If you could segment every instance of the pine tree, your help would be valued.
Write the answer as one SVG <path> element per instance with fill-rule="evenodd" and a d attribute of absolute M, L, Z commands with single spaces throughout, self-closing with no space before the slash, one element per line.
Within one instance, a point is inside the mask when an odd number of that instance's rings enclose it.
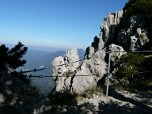
<path fill-rule="evenodd" d="M 24 46 L 20 41 L 19 43 L 12 48 L 10 49 L 5 46 L 6 45 L 1 45 L 0 48 L 0 72 L 5 70 L 9 71 L 12 75 L 13 76 L 16 78 L 17 78 L 23 81 L 24 82 L 29 84 L 30 80 L 29 82 L 29 78 L 28 80 L 25 75 L 22 74 L 17 72 L 16 69 L 22 66 L 26 63 L 26 60 L 22 59 L 23 57 L 23 55 L 25 55 L 27 51 L 28 48 Z"/>
<path fill-rule="evenodd" d="M 7 48 L 5 45 L 1 45 L 0 48 L 0 70 L 6 70 L 4 69 L 9 70 L 14 70 L 19 67 L 24 65 L 26 62 L 26 60 L 22 59 L 23 55 L 26 53 L 28 48 L 27 47 L 23 47 L 25 46 L 20 42 L 11 49 Z"/>

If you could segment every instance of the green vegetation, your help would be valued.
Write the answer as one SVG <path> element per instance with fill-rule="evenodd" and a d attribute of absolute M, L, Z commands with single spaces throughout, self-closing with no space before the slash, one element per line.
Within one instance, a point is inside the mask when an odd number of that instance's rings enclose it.
<path fill-rule="evenodd" d="M 149 38 L 152 38 L 152 32 L 151 34 L 152 26 L 152 20 L 151 22 L 152 18 L 152 0 L 129 0 L 128 2 L 123 9 L 124 11 L 123 17 L 122 21 L 124 21 L 123 23 L 128 20 L 131 16 L 136 16 L 134 15 L 138 16 L 136 15 L 140 16 L 139 15 L 141 16 L 143 20 L 140 21 L 144 23 L 143 24 L 145 28 L 146 29 L 148 30 L 148 34 Z"/>
<path fill-rule="evenodd" d="M 82 93 L 80 95 L 84 97 L 92 97 L 94 95 L 101 95 L 99 94 L 103 93 L 103 91 L 101 87 L 95 86 L 86 90 Z"/>
<path fill-rule="evenodd" d="M 119 73 L 123 74 L 120 76 L 128 76 L 126 77 L 131 76 L 137 74 L 138 74 L 138 72 L 143 68 L 140 67 L 142 63 L 144 60 L 144 56 L 142 55 L 132 53 L 128 53 L 128 54 L 123 55 L 120 60 L 119 62 L 123 65 L 122 66 L 119 71 Z"/>
<path fill-rule="evenodd" d="M 125 80 L 129 82 L 128 87 L 132 87 L 138 89 L 148 89 L 152 88 L 152 69 L 151 71 L 152 65 L 152 56 L 146 56 L 141 54 L 129 53 L 126 55 L 122 56 L 122 57 L 118 63 L 119 65 L 120 63 L 120 67 L 116 75 L 118 80 L 121 84 L 121 80 Z"/>
<path fill-rule="evenodd" d="M 133 18 L 137 21 L 140 21 L 135 24 L 134 26 L 137 28 L 139 27 L 146 30 L 147 32 L 145 36 L 145 32 L 141 34 L 140 39 L 143 43 L 144 44 L 142 48 L 142 50 L 151 50 L 152 48 L 152 20 L 152 0 L 129 0 L 128 2 L 123 9 L 124 13 L 119 25 L 116 28 L 115 33 L 115 37 L 118 37 L 120 32 L 125 31 L 127 31 L 132 23 L 131 24 L 130 18 L 132 17 L 136 17 L 138 18 Z M 120 66 L 119 70 L 116 75 L 119 82 L 121 83 L 121 80 L 125 80 L 129 82 L 129 84 L 128 85 L 132 87 L 137 88 L 143 89 L 152 88 L 151 84 L 152 80 L 151 73 L 152 70 L 150 69 L 152 66 L 151 61 L 152 63 L 152 57 L 150 56 L 146 56 L 141 54 L 129 53 L 128 54 L 123 56 L 118 63 Z M 125 49 L 129 51 L 128 47 L 126 45 L 122 44 L 121 44 Z M 131 34 L 136 33 L 136 29 L 131 30 Z M 147 38 L 146 36 L 147 34 Z"/>
<path fill-rule="evenodd" d="M 94 87 L 89 88 L 84 91 L 83 93 L 75 95 L 75 99 L 77 102 L 81 102 L 84 98 L 90 98 L 96 96 L 94 95 L 99 96 L 103 94 L 103 89 L 102 88 L 98 86 L 94 86 Z"/>
<path fill-rule="evenodd" d="M 131 30 L 129 36 L 130 36 L 137 32 L 136 29 L 139 28 L 144 29 L 144 33 L 146 30 L 146 35 L 148 38 L 149 42 L 145 41 L 143 42 L 145 43 L 143 49 L 150 50 L 148 49 L 152 49 L 152 20 L 152 0 L 129 0 L 126 4 L 123 9 L 124 12 L 120 22 L 118 26 L 116 26 L 115 30 L 114 35 L 113 37 L 117 39 L 119 37 L 121 37 L 121 33 L 126 32 L 129 30 Z M 114 42 L 122 46 L 125 50 L 129 51 L 129 46 L 124 44 L 125 43 L 119 42 Z M 130 42 L 127 35 L 125 35 L 123 36 L 124 40 L 126 37 L 126 41 Z M 130 29 L 131 26 L 129 25 L 133 24 L 133 27 L 134 29 Z M 143 33 L 141 37 L 141 38 L 144 38 Z M 131 18 L 135 20 L 133 21 L 131 21 Z M 142 30 L 141 32 L 143 32 Z M 140 39 L 142 40 L 144 39 Z"/>
<path fill-rule="evenodd" d="M 85 98 L 89 98 L 94 96 L 95 95 L 101 95 L 103 93 L 102 88 L 101 88 L 97 86 L 90 88 L 86 90 L 82 93 L 81 94 L 77 94 L 73 93 L 73 94 L 69 92 L 59 93 L 51 94 L 47 97 L 49 97 L 50 104 L 53 105 L 63 105 L 78 104 L 76 103 L 80 102 Z"/>
<path fill-rule="evenodd" d="M 129 18 L 134 15 L 139 15 L 137 14 L 143 15 L 143 18 L 144 16 L 146 26 L 151 26 L 152 24 L 151 19 L 152 21 L 152 1 L 150 0 L 129 0 L 129 2 L 127 3 L 123 9 L 125 12 L 124 11 L 124 16 L 125 18 Z"/>
<path fill-rule="evenodd" d="M 24 103 L 29 98 L 34 96 L 34 98 L 37 97 L 38 93 L 38 89 L 36 89 L 36 87 L 31 86 L 30 83 L 30 79 L 27 78 L 26 75 L 25 75 L 15 70 L 21 66 L 23 66 L 26 62 L 26 60 L 22 59 L 24 54 L 26 54 L 27 50 L 27 47 L 23 47 L 25 46 L 20 42 L 12 48 L 10 49 L 4 45 L 0 45 L 0 94 L 2 94 L 3 95 L 5 99 L 4 103 L 0 104 L 3 106 L 3 105 L 7 107 L 10 106 L 11 103 L 12 107 L 13 108 L 21 102 Z"/>
<path fill-rule="evenodd" d="M 0 68 L 1 70 L 8 69 L 6 70 L 13 69 L 13 70 L 19 67 L 24 65 L 26 62 L 23 58 L 23 60 L 21 59 L 26 52 L 27 51 L 27 47 L 23 47 L 25 46 L 23 44 L 19 42 L 16 46 L 11 49 L 7 48 L 5 45 L 1 45 L 0 48 Z"/>
<path fill-rule="evenodd" d="M 20 42 L 11 49 L 8 48 L 4 45 L 0 45 L 0 71 L 8 71 L 15 77 L 25 82 L 25 83 L 29 83 L 30 82 L 29 79 L 26 78 L 25 75 L 24 75 L 20 73 L 16 72 L 16 69 L 22 66 L 26 63 L 26 60 L 22 59 L 23 55 L 26 54 L 28 48 L 27 47 L 23 47 L 25 46 Z"/>

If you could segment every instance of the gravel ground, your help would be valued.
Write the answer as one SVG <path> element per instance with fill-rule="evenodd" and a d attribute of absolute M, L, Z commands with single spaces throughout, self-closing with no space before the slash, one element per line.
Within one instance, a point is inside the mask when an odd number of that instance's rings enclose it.
<path fill-rule="evenodd" d="M 93 95 L 93 96 L 89 98 L 85 98 L 77 103 L 77 105 L 65 106 L 61 106 L 55 110 L 53 111 L 50 110 L 45 113 L 46 114 L 151 114 L 152 112 L 152 92 L 147 92 L 149 91 L 144 92 L 130 93 L 132 92 L 125 91 L 121 91 L 121 92 L 117 90 L 110 93 L 111 94 L 107 97 L 103 95 Z"/>
<path fill-rule="evenodd" d="M 14 107 L 0 107 L 0 114 L 152 114 L 152 92 L 148 91 L 144 92 L 136 92 L 132 93 L 127 91 L 120 91 L 117 90 L 110 92 L 108 97 L 105 96 L 101 94 L 102 95 L 93 95 L 90 97 L 86 97 L 78 101 L 77 104 L 65 105 L 60 106 L 60 105 L 49 106 L 49 99 L 45 97 L 40 99 L 35 98 L 35 99 L 32 98 L 22 105 L 18 105 Z"/>

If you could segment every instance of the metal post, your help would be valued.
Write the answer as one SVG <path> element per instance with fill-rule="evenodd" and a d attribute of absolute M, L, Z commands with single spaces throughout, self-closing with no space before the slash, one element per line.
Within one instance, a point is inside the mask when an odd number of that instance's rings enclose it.
<path fill-rule="evenodd" d="M 108 96 L 109 87 L 109 83 L 110 73 L 110 64 L 111 56 L 111 52 L 109 52 L 108 67 L 107 77 L 106 90 L 106 96 Z"/>

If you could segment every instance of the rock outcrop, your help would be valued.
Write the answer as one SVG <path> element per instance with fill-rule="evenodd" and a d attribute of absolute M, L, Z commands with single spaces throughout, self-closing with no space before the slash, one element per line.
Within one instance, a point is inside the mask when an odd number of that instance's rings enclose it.
<path fill-rule="evenodd" d="M 56 86 L 54 91 L 60 92 L 69 91 L 75 93 L 81 93 L 87 89 L 91 87 L 96 86 L 98 81 L 107 73 L 107 59 L 109 51 L 111 54 L 111 61 L 113 66 L 117 60 L 119 60 L 122 55 L 126 54 L 127 51 L 131 51 L 140 50 L 142 46 L 144 46 L 149 40 L 148 38 L 146 29 L 144 29 L 143 24 L 142 17 L 140 16 L 132 16 L 127 20 L 124 21 L 123 16 L 123 10 L 120 11 L 115 12 L 117 13 L 109 13 L 104 19 L 103 23 L 100 28 L 101 30 L 99 36 L 95 36 L 91 46 L 87 47 L 86 52 L 84 56 L 84 59 L 81 64 L 78 61 L 79 57 L 78 57 L 76 49 L 72 49 L 72 50 L 66 53 L 65 57 L 58 57 L 53 60 L 52 65 L 53 71 L 53 75 L 54 75 L 58 76 L 54 78 Z M 65 77 L 59 77 L 60 76 L 67 76 Z M 117 69 L 112 69 L 115 70 Z"/>
<path fill-rule="evenodd" d="M 144 26 L 144 20 L 142 16 L 137 15 L 133 15 L 128 19 L 123 19 L 123 10 L 122 10 L 115 13 L 109 13 L 104 19 L 104 21 L 102 25 L 101 26 L 101 30 L 100 34 L 103 39 L 105 43 L 105 46 L 103 47 L 106 47 L 112 43 L 122 46 L 126 51 L 132 50 L 131 51 L 139 50 L 143 47 L 142 46 L 149 42 L 148 36 L 148 32 Z M 121 20 L 122 18 L 122 22 Z"/>
<path fill-rule="evenodd" d="M 99 36 L 100 37 L 96 36 L 95 35 L 94 40 L 91 45 L 86 49 L 86 53 L 84 57 L 84 59 L 81 64 L 78 62 L 79 58 L 76 49 L 72 49 L 66 53 L 64 57 L 61 57 L 61 56 L 54 59 L 52 63 L 53 73 L 52 71 L 53 76 L 57 76 L 54 78 L 55 84 L 55 89 L 53 89 L 57 92 L 62 92 L 69 91 L 73 93 L 81 93 L 85 91 L 87 89 L 91 87 L 96 86 L 98 81 L 107 73 L 107 64 L 105 60 L 106 54 L 107 49 L 105 47 L 110 44 L 110 38 L 112 37 L 111 32 L 113 33 L 116 25 L 118 25 L 120 21 L 121 16 L 122 18 L 123 11 L 120 11 L 112 14 L 110 14 L 106 17 L 105 18 L 103 23 L 101 27 L 101 32 Z M 120 58 L 123 53 L 124 52 L 115 52 L 112 50 L 123 51 L 123 47 L 112 44 L 111 46 L 112 56 L 113 54 L 112 61 L 113 61 L 118 58 Z"/>
<path fill-rule="evenodd" d="M 75 74 L 74 79 L 73 77 L 71 88 L 73 92 L 77 93 L 81 93 L 87 89 L 89 88 L 97 85 L 98 80 L 100 80 L 106 72 L 106 69 L 107 65 L 104 59 L 105 57 L 105 51 L 106 50 L 102 49 L 104 45 L 104 43 L 102 39 L 102 38 L 95 37 L 93 43 L 92 41 L 92 45 L 87 48 L 86 51 L 85 58 L 81 65 Z"/>
<path fill-rule="evenodd" d="M 110 46 L 109 44 L 109 50 L 111 53 L 111 60 L 113 63 L 121 58 L 122 55 L 126 54 L 126 51 L 120 46 L 115 44 L 111 44 Z"/>
<path fill-rule="evenodd" d="M 55 89 L 55 91 L 60 92 L 71 91 L 69 92 L 76 93 L 81 93 L 86 90 L 86 89 L 96 85 L 99 79 L 101 79 L 106 72 L 107 63 L 104 61 L 105 55 L 105 50 L 102 49 L 104 45 L 102 38 L 95 37 L 94 40 L 94 41 L 91 46 L 87 48 L 86 53 L 84 59 L 81 64 L 78 62 L 79 58 L 77 54 L 77 53 L 76 49 L 72 49 L 66 53 L 67 54 L 63 57 L 58 57 L 53 60 L 52 65 L 53 71 L 53 75 L 57 76 L 58 77 L 54 78 L 56 84 Z M 61 76 L 66 76 L 64 77 L 59 77 Z"/>
<path fill-rule="evenodd" d="M 131 16 L 130 18 L 124 21 L 124 20 L 120 23 L 121 24 L 117 26 L 117 29 L 115 29 L 115 39 L 113 36 L 113 42 L 120 45 L 126 50 L 128 51 L 131 50 L 131 51 L 140 50 L 143 46 L 144 45 L 149 42 L 148 36 L 147 33 L 148 33 L 144 26 L 143 17 L 139 16 Z"/>
<path fill-rule="evenodd" d="M 114 35 L 114 31 L 117 24 L 118 25 L 119 24 L 123 14 L 123 10 L 122 10 L 120 11 L 119 11 L 115 13 L 110 13 L 106 16 L 104 17 L 104 21 L 102 25 L 101 26 L 101 33 L 99 34 L 103 35 L 103 40 L 107 43 L 112 39 L 111 35 L 112 36 L 113 33 Z"/>
<path fill-rule="evenodd" d="M 75 71 L 77 70 L 79 66 L 79 62 L 75 62 L 78 61 L 79 61 L 79 59 L 78 52 L 76 48 L 73 49 L 69 50 L 71 51 L 67 51 L 64 57 L 58 56 L 60 57 L 55 58 L 52 62 L 52 75 L 57 77 L 52 78 L 54 79 L 56 84 L 55 86 L 55 90 L 58 92 L 66 91 L 70 90 L 71 79 L 71 75 L 74 75 Z"/>

